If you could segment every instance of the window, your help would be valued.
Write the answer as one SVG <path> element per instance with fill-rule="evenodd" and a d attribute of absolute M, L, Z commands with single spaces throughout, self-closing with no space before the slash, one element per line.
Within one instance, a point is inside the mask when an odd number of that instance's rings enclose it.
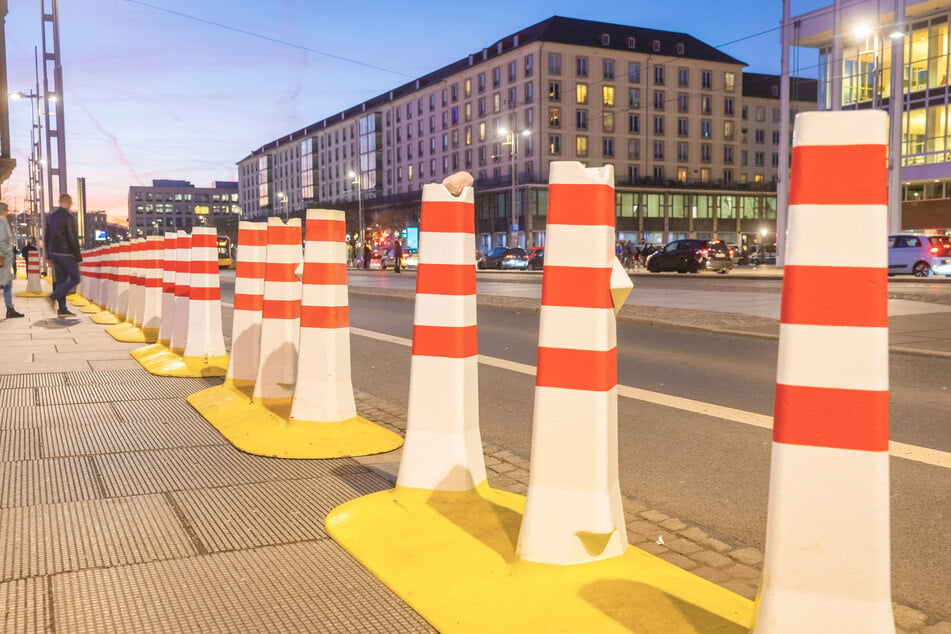
<path fill-rule="evenodd" d="M 500 93 L 493 93 L 493 113 L 499 113 L 501 110 L 501 97 Z"/>
<path fill-rule="evenodd" d="M 605 59 L 602 63 L 603 71 L 603 80 L 614 80 L 615 76 L 615 64 L 613 60 L 609 60 Z"/>
<path fill-rule="evenodd" d="M 469 98 L 471 95 L 471 79 L 466 78 L 463 83 L 463 93 L 465 98 Z"/>
<path fill-rule="evenodd" d="M 711 162 L 711 155 L 712 153 L 710 144 L 700 144 L 700 158 L 701 162 L 706 163 Z"/>
<path fill-rule="evenodd" d="M 730 97 L 726 97 L 724 100 L 724 114 L 727 116 L 733 116 L 735 107 L 734 98 Z"/>
<path fill-rule="evenodd" d="M 480 97 L 477 102 L 478 110 L 478 117 L 484 117 L 487 111 L 486 106 L 486 101 L 485 97 Z"/>
<path fill-rule="evenodd" d="M 549 127 L 557 128 L 561 127 L 561 115 L 560 108 L 556 107 L 551 107 L 548 109 L 549 117 Z"/>
<path fill-rule="evenodd" d="M 687 113 L 689 110 L 689 94 L 685 93 L 678 93 L 677 100 L 677 111 L 680 113 Z"/>
<path fill-rule="evenodd" d="M 708 120 L 701 120 L 701 137 L 707 139 L 711 138 L 712 121 Z"/>
<path fill-rule="evenodd" d="M 701 97 L 701 114 L 712 114 L 712 96 L 705 95 Z"/>
<path fill-rule="evenodd" d="M 758 167 L 765 166 L 765 152 L 754 152 L 754 165 Z"/>
<path fill-rule="evenodd" d="M 556 81 L 550 81 L 549 86 L 548 93 L 550 101 L 560 101 L 560 82 Z"/>
<path fill-rule="evenodd" d="M 689 87 L 689 69 L 681 66 L 678 70 L 678 87 L 685 88 Z"/>
<path fill-rule="evenodd" d="M 656 160 L 663 160 L 665 152 L 664 153 L 665 145 L 663 141 L 654 141 L 653 146 L 653 158 Z"/>
<path fill-rule="evenodd" d="M 508 91 L 508 97 L 507 101 L 510 109 L 517 107 L 517 87 L 511 87 Z"/>
<path fill-rule="evenodd" d="M 724 72 L 724 83 L 726 92 L 735 92 L 735 83 L 736 77 L 735 73 L 731 72 Z"/>
<path fill-rule="evenodd" d="M 676 48 L 677 54 L 680 55 L 684 55 L 685 53 L 685 45 L 682 43 L 677 43 Z"/>
<path fill-rule="evenodd" d="M 755 121 L 760 122 L 764 122 L 766 116 L 765 111 L 765 107 L 761 106 L 757 106 L 755 109 Z"/>
<path fill-rule="evenodd" d="M 628 76 L 629 82 L 634 83 L 640 83 L 640 71 L 641 67 L 640 62 L 630 62 L 628 65 Z"/>
<path fill-rule="evenodd" d="M 654 65 L 654 84 L 660 86 L 665 85 L 665 67 L 661 65 Z"/>
<path fill-rule="evenodd" d="M 653 130 L 655 135 L 663 136 L 664 134 L 665 124 L 664 117 L 660 116 L 655 116 L 653 119 Z"/>
<path fill-rule="evenodd" d="M 558 53 L 548 53 L 548 73 L 554 75 L 561 75 L 561 55 Z"/>
<path fill-rule="evenodd" d="M 779 144 L 780 140 L 780 131 L 773 131 L 772 134 L 772 144 L 777 145 Z"/>
<path fill-rule="evenodd" d="M 466 126 L 464 131 L 465 137 L 465 145 L 470 146 L 472 143 L 472 126 Z"/>
<path fill-rule="evenodd" d="M 689 161 L 689 147 L 688 143 L 684 142 L 677 142 L 677 160 L 681 162 L 685 162 Z"/>
<path fill-rule="evenodd" d="M 515 82 L 517 78 L 517 64 L 515 61 L 511 61 L 508 65 L 508 82 L 511 83 Z"/>
<path fill-rule="evenodd" d="M 610 158 L 614 157 L 614 139 L 609 138 L 605 138 L 603 141 L 603 156 L 606 158 Z"/>
<path fill-rule="evenodd" d="M 467 122 L 471 121 L 472 116 L 472 112 L 471 103 L 467 102 L 464 106 L 464 121 Z"/>
<path fill-rule="evenodd" d="M 615 104 L 615 88 L 612 86 L 602 86 L 602 102 L 603 106 L 608 107 L 613 107 Z"/>
<path fill-rule="evenodd" d="M 525 103 L 531 103 L 533 100 L 533 82 L 529 82 L 524 85 L 524 99 Z"/>
<path fill-rule="evenodd" d="M 683 137 L 688 137 L 688 119 L 684 118 L 678 118 L 677 122 L 678 136 Z"/>
<path fill-rule="evenodd" d="M 677 175 L 676 180 L 680 182 L 685 183 L 687 179 L 687 167 L 677 167 Z M 677 217 L 683 217 L 682 215 Z"/>
<path fill-rule="evenodd" d="M 628 139 L 628 158 L 632 160 L 640 160 L 640 141 L 637 139 Z"/>
<path fill-rule="evenodd" d="M 628 119 L 628 133 L 640 133 L 639 114 L 629 114 Z"/>
<path fill-rule="evenodd" d="M 710 90 L 712 87 L 712 72 L 704 69 L 701 73 L 701 85 L 702 89 Z"/>
<path fill-rule="evenodd" d="M 580 57 L 576 57 L 576 76 L 581 77 L 588 77 L 588 61 L 587 57 Z"/>
<path fill-rule="evenodd" d="M 665 95 L 664 91 L 654 91 L 653 98 L 653 104 L 655 110 L 664 110 L 665 102 Z"/>
<path fill-rule="evenodd" d="M 549 155 L 561 155 L 561 139 L 560 135 L 549 135 Z"/>
<path fill-rule="evenodd" d="M 755 138 L 755 144 L 765 144 L 765 130 L 757 129 L 754 134 Z"/>
<path fill-rule="evenodd" d="M 631 108 L 640 108 L 640 88 L 628 88 L 628 106 Z"/>
<path fill-rule="evenodd" d="M 582 157 L 586 157 L 588 154 L 588 140 L 587 136 L 581 135 L 576 136 L 576 152 L 577 156 Z"/>
<path fill-rule="evenodd" d="M 587 91 L 588 87 L 586 83 L 576 83 L 576 103 L 581 104 L 587 104 Z"/>
<path fill-rule="evenodd" d="M 454 103 L 458 101 L 458 84 L 453 84 L 451 87 L 451 101 Z"/>
<path fill-rule="evenodd" d="M 527 55 L 524 59 L 524 76 L 527 78 L 533 76 L 533 55 Z"/>
<path fill-rule="evenodd" d="M 627 45 L 629 49 L 634 49 L 635 47 L 636 41 L 634 37 L 628 37 L 627 40 Z"/>
<path fill-rule="evenodd" d="M 727 145 L 723 147 L 723 162 L 726 164 L 733 164 L 734 160 L 734 150 L 733 146 Z"/>
<path fill-rule="evenodd" d="M 771 162 L 772 167 L 778 167 L 779 163 L 779 157 L 778 153 L 774 152 L 773 152 L 771 156 L 772 161 Z"/>
<path fill-rule="evenodd" d="M 610 35 L 605 33 L 602 33 L 600 37 L 601 37 L 601 42 L 603 46 L 609 46 L 610 44 Z"/>
<path fill-rule="evenodd" d="M 660 52 L 661 48 L 661 42 L 658 40 L 653 40 L 652 43 L 652 50 L 655 52 Z"/>
<path fill-rule="evenodd" d="M 613 133 L 615 126 L 615 118 L 613 112 L 607 111 L 603 113 L 602 122 L 602 131 L 608 133 Z"/>
<path fill-rule="evenodd" d="M 480 122 L 478 125 L 478 140 L 481 142 L 485 142 L 486 138 L 486 126 L 485 122 Z"/>
<path fill-rule="evenodd" d="M 735 122 L 730 120 L 724 121 L 723 136 L 724 140 L 729 141 L 733 141 L 735 134 Z"/>
<path fill-rule="evenodd" d="M 588 130 L 588 111 L 580 109 L 576 111 L 576 128 L 580 130 Z"/>
<path fill-rule="evenodd" d="M 772 119 L 773 123 L 779 123 L 780 121 L 780 110 L 777 108 L 772 108 Z"/>
<path fill-rule="evenodd" d="M 477 91 L 482 94 L 485 90 L 486 85 L 485 78 L 485 73 L 480 73 L 477 77 Z"/>
<path fill-rule="evenodd" d="M 665 176 L 664 166 L 653 166 L 653 176 L 654 180 L 659 181 L 664 180 Z"/>

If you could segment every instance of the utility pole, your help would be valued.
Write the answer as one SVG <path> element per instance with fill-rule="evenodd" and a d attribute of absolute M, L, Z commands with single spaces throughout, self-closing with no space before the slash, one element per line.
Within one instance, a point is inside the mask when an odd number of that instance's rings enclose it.
<path fill-rule="evenodd" d="M 63 75 L 60 51 L 57 0 L 40 0 L 42 17 L 43 75 L 43 99 L 46 134 L 47 178 L 47 199 L 50 204 L 58 200 L 58 196 L 68 193 L 64 120 L 64 104 Z M 53 180 L 54 175 L 58 177 L 56 194 L 54 197 Z M 51 112 L 52 105 L 56 112 Z"/>
<path fill-rule="evenodd" d="M 7 95 L 8 94 L 6 60 L 5 39 L 5 19 L 8 12 L 8 0 L 0 0 L 0 92 L 2 92 L 2 103 L 0 103 L 0 184 L 6 181 L 12 173 L 16 165 L 16 161 L 11 156 L 9 133 L 9 113 Z"/>

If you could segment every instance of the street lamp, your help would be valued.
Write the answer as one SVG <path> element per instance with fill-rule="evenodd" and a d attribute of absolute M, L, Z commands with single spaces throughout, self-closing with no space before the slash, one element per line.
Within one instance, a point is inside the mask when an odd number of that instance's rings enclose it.
<path fill-rule="evenodd" d="M 283 204 L 284 208 L 282 213 L 279 212 L 282 218 L 286 223 L 288 215 L 288 198 L 286 193 L 282 192 L 278 192 L 277 196 L 279 204 Z"/>
<path fill-rule="evenodd" d="M 498 131 L 499 136 L 507 139 L 500 145 L 509 145 L 511 149 L 510 153 L 511 175 L 511 192 L 512 204 L 511 223 L 509 229 L 509 247 L 514 248 L 518 246 L 518 214 L 517 191 L 517 168 L 518 138 L 519 134 L 513 122 L 513 126 L 512 131 L 502 127 Z M 532 241 L 530 228 L 526 226 L 526 245 L 530 247 Z M 523 130 L 520 135 L 527 137 L 531 135 L 531 130 Z"/>
<path fill-rule="evenodd" d="M 361 247 L 365 240 L 365 233 L 364 218 L 362 198 L 362 185 L 361 180 L 358 174 L 352 170 L 347 174 L 352 180 L 350 183 L 357 186 L 358 212 L 358 221 L 360 241 L 357 246 Z"/>

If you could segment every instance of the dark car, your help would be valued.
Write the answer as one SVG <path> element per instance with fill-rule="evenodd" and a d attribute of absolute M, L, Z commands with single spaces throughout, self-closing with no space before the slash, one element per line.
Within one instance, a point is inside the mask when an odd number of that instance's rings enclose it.
<path fill-rule="evenodd" d="M 528 258 L 526 252 L 521 248 L 515 248 L 495 247 L 483 255 L 477 262 L 478 269 L 518 269 L 523 270 L 527 268 L 528 264 Z"/>
<path fill-rule="evenodd" d="M 682 239 L 670 243 L 649 256 L 646 263 L 647 270 L 651 272 L 674 271 L 681 273 L 697 273 L 702 270 L 709 270 L 724 274 L 733 268 L 733 262 L 728 245 L 720 240 Z"/>
<path fill-rule="evenodd" d="M 528 261 L 528 270 L 542 270 L 544 267 L 544 263 L 545 247 L 535 247 L 529 256 Z"/>

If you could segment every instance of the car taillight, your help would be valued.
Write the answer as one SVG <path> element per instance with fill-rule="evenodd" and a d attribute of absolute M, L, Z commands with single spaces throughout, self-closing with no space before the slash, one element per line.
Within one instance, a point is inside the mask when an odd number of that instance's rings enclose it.
<path fill-rule="evenodd" d="M 930 251 L 932 254 L 936 254 L 939 252 L 939 248 L 937 247 L 932 247 L 931 246 Z"/>
<path fill-rule="evenodd" d="M 702 257 L 708 257 L 708 253 L 709 253 L 707 249 L 703 249 L 701 252 Z"/>
<path fill-rule="evenodd" d="M 734 249 L 730 248 L 732 249 L 729 249 L 729 256 L 732 257 L 734 256 Z"/>

